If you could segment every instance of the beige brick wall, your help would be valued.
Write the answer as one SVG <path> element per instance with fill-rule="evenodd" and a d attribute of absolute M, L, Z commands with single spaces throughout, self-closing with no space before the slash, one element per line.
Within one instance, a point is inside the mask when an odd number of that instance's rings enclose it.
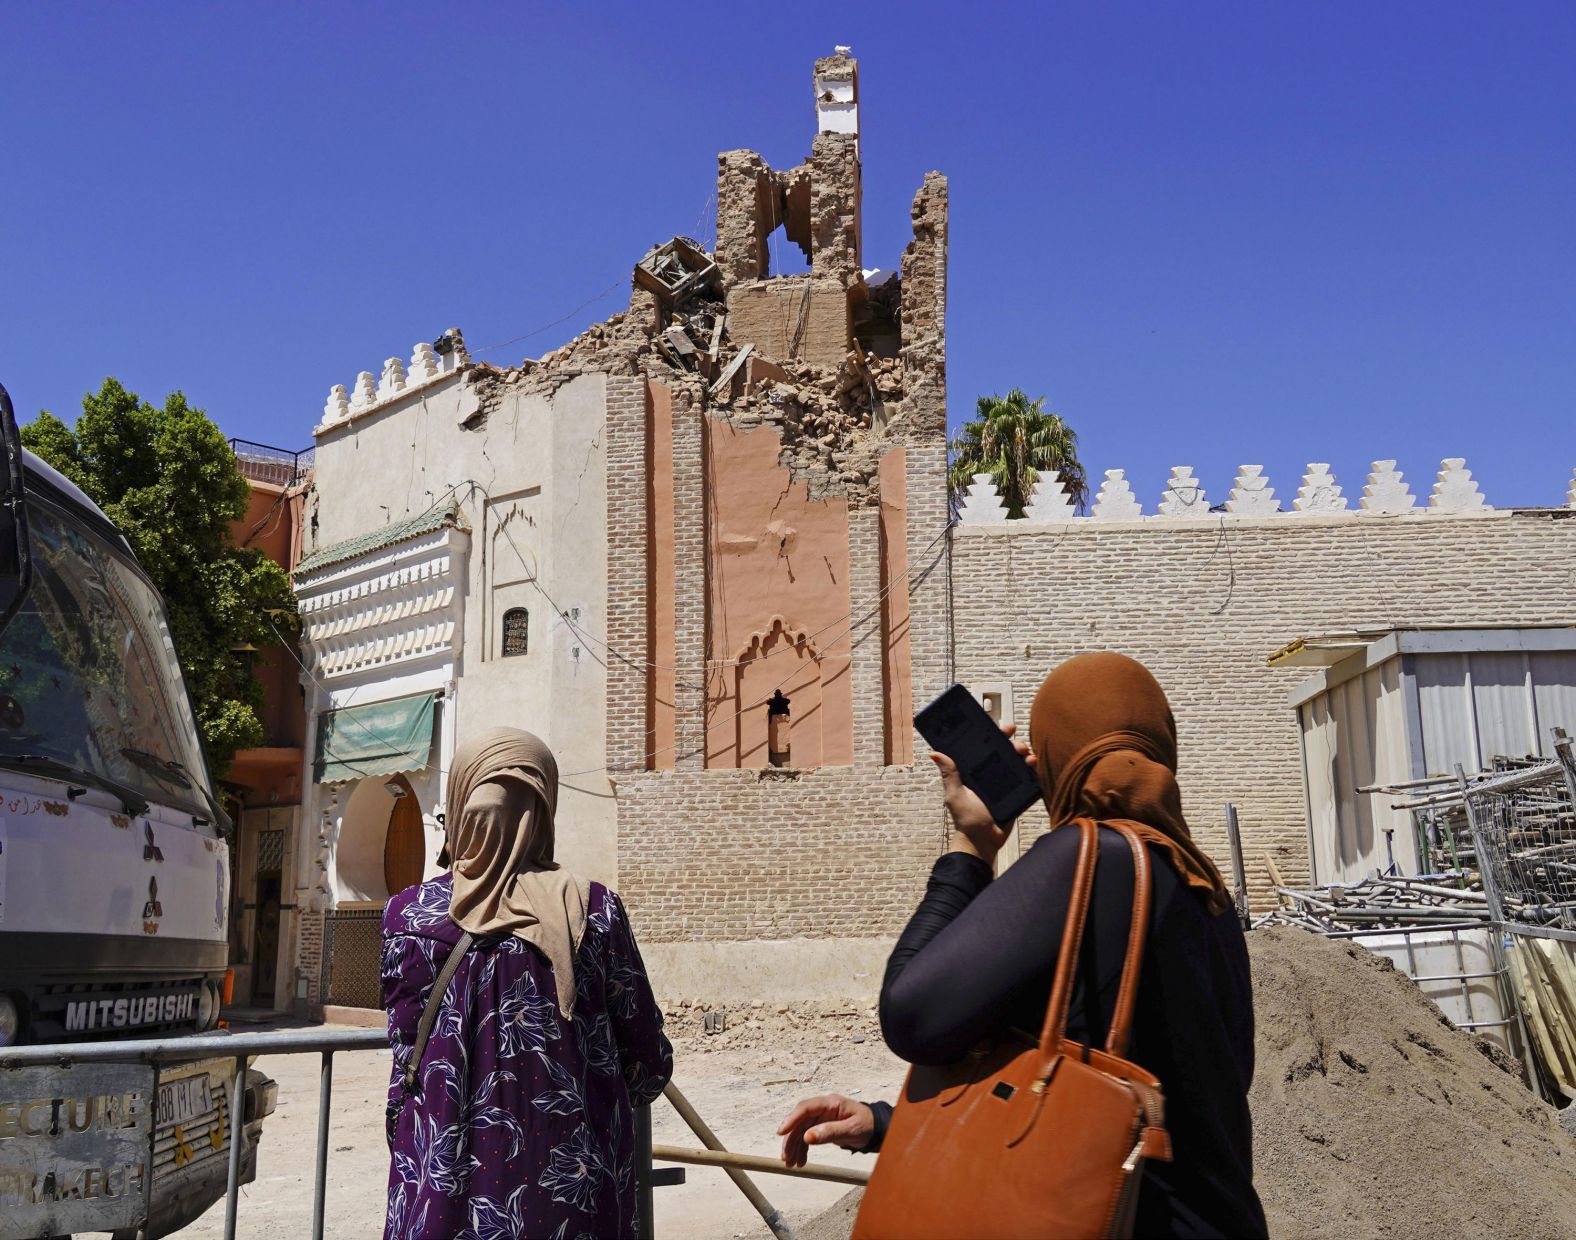
<path fill-rule="evenodd" d="M 953 565 L 957 675 L 964 683 L 1010 682 L 1019 726 L 1026 726 L 1034 692 L 1046 671 L 1074 653 L 1110 648 L 1139 658 L 1153 670 L 1168 692 L 1179 725 L 1183 803 L 1196 835 L 1223 866 L 1228 865 L 1222 808 L 1229 799 L 1239 806 L 1250 879 L 1261 901 L 1268 884 L 1264 855 L 1272 853 L 1288 881 L 1308 879 L 1307 833 L 1298 729 L 1286 694 L 1307 672 L 1269 670 L 1266 656 L 1296 638 L 1358 626 L 1572 623 L 1576 614 L 1576 515 L 1542 510 L 1469 515 L 1339 516 L 1072 522 L 1031 528 L 1020 524 L 956 529 Z"/>
<path fill-rule="evenodd" d="M 898 933 L 912 911 L 946 835 L 933 767 L 823 768 L 814 771 L 732 770 L 649 772 L 618 778 L 620 887 L 631 908 L 642 943 L 797 938 L 865 938 Z"/>

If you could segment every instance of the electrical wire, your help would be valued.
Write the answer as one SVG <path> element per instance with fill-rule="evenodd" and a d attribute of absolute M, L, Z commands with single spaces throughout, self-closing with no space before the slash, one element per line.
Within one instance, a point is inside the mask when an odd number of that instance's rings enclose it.
<path fill-rule="evenodd" d="M 843 635 L 851 637 L 855 629 L 866 624 L 873 615 L 878 612 L 886 596 L 900 584 L 912 583 L 918 568 L 910 568 L 898 576 L 882 590 L 873 604 L 857 617 L 853 611 L 817 631 L 813 636 L 817 636 L 846 621 L 848 627 Z M 331 697 L 331 692 L 315 672 L 302 661 L 291 643 L 284 638 L 270 617 L 267 622 L 305 675 L 309 677 L 319 690 Z M 761 704 L 757 701 L 743 706 L 724 719 L 710 721 L 707 725 L 708 729 L 733 722 Z M 560 781 L 602 772 L 612 769 L 603 764 L 598 766 L 560 774 Z M 676 743 L 644 753 L 640 762 L 644 764 L 678 747 Z M 921 550 L 918 558 L 923 559 L 927 552 L 946 536 L 951 527 L 950 523 Z M 792 680 L 799 670 L 797 664 L 783 679 L 765 693 L 763 700 Z M 705 742 L 698 748 L 675 756 L 680 760 L 705 752 Z M 373 739 L 382 739 L 352 716 L 351 721 L 355 722 L 367 736 Z M 438 769 L 435 764 L 429 763 L 421 767 L 411 769 L 417 773 Z M 868 632 L 858 639 L 851 642 L 850 651 L 869 638 Z M 366 777 L 371 777 L 368 773 L 350 763 L 344 763 L 348 768 Z M 934 562 L 925 565 L 920 580 L 924 579 L 934 567 Z M 572 791 L 582 792 L 588 795 L 600 795 L 584 789 L 566 785 Z M 472 480 L 467 481 L 486 496 L 486 490 Z M 468 483 L 461 482 L 449 488 L 449 494 Z M 685 686 L 700 692 L 706 692 L 706 686 Z M 633 660 L 623 660 L 638 670 L 640 666 Z M 577 634 L 581 631 L 564 617 Z M 936 558 L 937 563 L 945 553 L 944 549 Z M 516 555 L 520 550 L 515 546 Z"/>
<path fill-rule="evenodd" d="M 558 318 L 526 333 L 501 342 L 479 348 L 466 350 L 474 356 L 498 350 L 521 342 L 543 333 L 565 322 L 600 301 L 613 291 L 625 285 L 626 281 L 624 277 L 620 277 L 599 292 Z"/>

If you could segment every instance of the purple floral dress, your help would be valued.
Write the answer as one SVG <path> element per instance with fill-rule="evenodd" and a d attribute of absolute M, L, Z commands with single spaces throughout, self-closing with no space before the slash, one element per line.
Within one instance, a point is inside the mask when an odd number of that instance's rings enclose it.
<path fill-rule="evenodd" d="M 460 965 L 432 1030 L 417 1089 L 404 1103 L 401 1082 L 428 993 L 461 931 L 448 915 L 451 881 L 447 874 L 392 897 L 383 917 L 382 987 L 394 1057 L 386 1124 L 392 1155 L 385 1236 L 391 1240 L 506 1240 L 630 1236 L 636 1232 L 636 1177 L 632 1105 L 653 1101 L 671 1076 L 672 1053 L 621 901 L 601 884 L 590 883 L 589 918 L 576 960 L 577 998 L 572 1022 L 558 1010 L 552 966 L 538 950 L 511 935 L 477 944 Z"/>

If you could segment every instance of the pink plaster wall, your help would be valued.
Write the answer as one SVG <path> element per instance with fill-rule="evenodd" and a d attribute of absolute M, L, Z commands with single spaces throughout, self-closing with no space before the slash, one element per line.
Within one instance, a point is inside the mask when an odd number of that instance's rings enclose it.
<path fill-rule="evenodd" d="M 851 678 L 849 672 L 849 530 L 846 500 L 840 496 L 812 502 L 805 482 L 795 482 L 778 461 L 782 441 L 771 426 L 741 431 L 724 420 L 706 417 L 708 625 L 707 763 L 708 767 L 767 766 L 766 700 L 779 685 L 792 700 L 792 766 L 850 765 L 853 756 Z"/>

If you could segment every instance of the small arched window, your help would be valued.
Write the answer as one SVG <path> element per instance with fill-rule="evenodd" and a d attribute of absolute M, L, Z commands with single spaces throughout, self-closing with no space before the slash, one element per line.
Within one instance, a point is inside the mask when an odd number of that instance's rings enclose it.
<path fill-rule="evenodd" d="M 525 607 L 508 608 L 503 617 L 502 656 L 507 657 L 526 654 L 528 650 L 529 632 L 529 614 Z"/>

